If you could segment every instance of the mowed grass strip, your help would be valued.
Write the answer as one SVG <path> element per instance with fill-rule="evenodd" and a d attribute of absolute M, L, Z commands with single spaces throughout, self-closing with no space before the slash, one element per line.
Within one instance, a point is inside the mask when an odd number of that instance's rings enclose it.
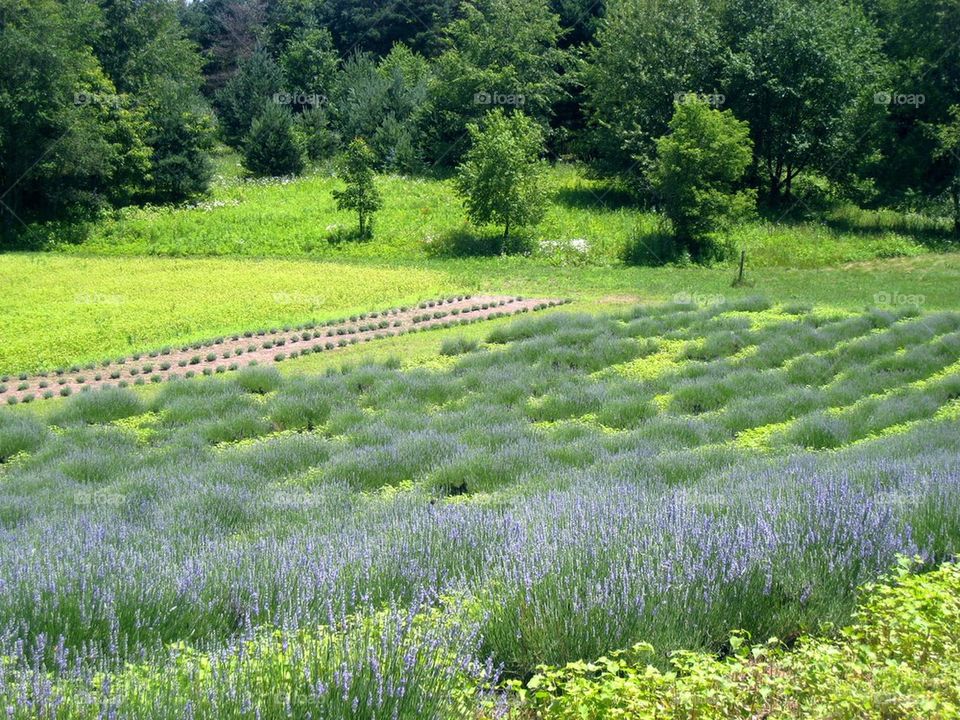
<path fill-rule="evenodd" d="M 36 254 L 3 256 L 0 267 L 0 372 L 12 374 L 124 355 L 162 345 L 191 342 L 264 325 L 280 325 L 317 320 L 404 303 L 454 292 L 453 283 L 444 272 L 413 268 L 396 269 L 284 260 L 117 258 L 83 258 Z"/>
<path fill-rule="evenodd" d="M 624 296 L 645 302 L 661 302 L 679 298 L 713 298 L 732 302 L 757 294 L 788 306 L 818 305 L 823 313 L 832 308 L 859 312 L 893 289 L 922 295 L 924 312 L 960 308 L 960 254 L 895 259 L 856 267 L 809 271 L 772 268 L 748 270 L 753 287 L 733 289 L 729 267 L 631 268 L 556 265 L 534 257 L 497 257 L 456 260 L 390 261 L 388 265 L 356 260 L 337 262 L 227 258 L 193 259 L 76 256 L 44 253 L 0 255 L 0 375 L 74 364 L 224 335 L 260 325 L 300 324 L 448 294 L 508 294 L 543 297 L 576 296 L 572 311 L 621 311 Z M 700 317 L 675 305 L 666 307 L 673 320 L 662 326 L 648 317 L 637 318 L 634 336 L 668 334 Z M 403 359 L 405 345 L 395 349 Z"/>
<path fill-rule="evenodd" d="M 204 375 L 224 374 L 264 363 L 279 363 L 305 355 L 343 349 L 349 346 L 409 333 L 451 327 L 459 327 L 492 319 L 539 311 L 566 303 L 553 300 L 542 301 L 509 297 L 476 297 L 460 295 L 420 302 L 416 307 L 406 306 L 357 315 L 327 323 L 309 323 L 305 326 L 277 328 L 262 328 L 176 348 L 167 347 L 144 354 L 68 368 L 60 368 L 33 376 L 20 372 L 15 389 L 0 385 L 0 398 L 10 404 L 66 397 L 78 392 L 101 388 L 124 388 L 131 384 L 141 385 Z"/>

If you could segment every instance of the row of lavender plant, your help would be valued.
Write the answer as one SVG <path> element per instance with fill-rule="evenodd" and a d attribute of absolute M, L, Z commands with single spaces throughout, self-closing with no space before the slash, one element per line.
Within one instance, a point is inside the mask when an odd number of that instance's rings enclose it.
<path fill-rule="evenodd" d="M 934 501 L 942 508 L 940 526 L 954 533 L 960 526 L 960 484 L 955 457 L 943 454 L 940 467 L 915 473 L 907 462 L 823 464 L 807 460 L 747 472 L 691 488 L 646 488 L 591 474 L 571 477 L 571 489 L 547 493 L 505 508 L 463 503 L 432 506 L 413 495 L 355 506 L 340 529 L 318 534 L 310 525 L 285 536 L 253 539 L 183 537 L 176 526 L 140 525 L 93 511 L 75 525 L 48 523 L 28 534 L 7 535 L 1 559 L 3 586 L 3 645 L 9 661 L 7 692 L 25 693 L 22 678 L 46 667 L 90 682 L 92 666 L 116 670 L 120 660 L 160 661 L 161 642 L 221 635 L 253 636 L 261 626 L 276 626 L 290 633 L 324 625 L 340 627 L 353 612 L 371 613 L 382 606 L 420 607 L 451 593 L 466 593 L 487 608 L 480 627 L 484 653 L 520 672 L 539 664 L 586 657 L 645 638 L 664 649 L 709 645 L 724 638 L 732 626 L 762 634 L 781 633 L 844 616 L 856 587 L 892 563 L 897 553 L 934 552 L 930 537 L 915 537 L 912 515 Z M 324 514 L 345 500 L 334 496 L 316 500 Z"/>
<path fill-rule="evenodd" d="M 782 636 L 845 616 L 857 585 L 887 568 L 900 551 L 941 559 L 960 549 L 960 523 L 955 420 L 930 423 L 919 431 L 822 458 L 807 454 L 751 460 L 736 448 L 710 445 L 729 437 L 721 422 L 682 414 L 645 415 L 651 391 L 641 384 L 586 375 L 657 350 L 636 323 L 695 338 L 726 319 L 716 308 L 697 311 L 661 310 L 626 323 L 557 317 L 512 324 L 490 338 L 510 345 L 498 352 L 472 350 L 450 371 L 440 373 L 370 366 L 289 381 L 261 368 L 226 382 L 173 383 L 149 404 L 128 392 L 92 393 L 58 410 L 53 430 L 21 414 L 0 414 L 0 658 L 0 703 L 29 718 L 40 702 L 51 717 L 257 717 L 391 717 L 452 717 L 454 687 L 484 685 L 492 674 L 485 661 L 522 674 L 542 662 L 560 663 L 648 639 L 663 650 L 719 645 L 733 627 Z M 387 663 L 393 684 L 427 688 L 422 699 L 387 706 L 367 701 L 388 676 L 375 673 Z M 611 435 L 585 424 L 549 422 L 613 408 L 629 430 Z M 427 630 L 380 636 L 383 617 L 421 617 Z M 429 610 L 454 595 L 466 604 L 431 620 Z M 270 658 L 253 673 L 240 670 L 250 652 Z M 328 676 L 347 653 L 337 686 Z M 848 325 L 836 338 L 859 334 L 860 325 Z M 425 657 L 415 668 L 395 659 Z M 278 629 L 281 652 L 268 639 Z"/>

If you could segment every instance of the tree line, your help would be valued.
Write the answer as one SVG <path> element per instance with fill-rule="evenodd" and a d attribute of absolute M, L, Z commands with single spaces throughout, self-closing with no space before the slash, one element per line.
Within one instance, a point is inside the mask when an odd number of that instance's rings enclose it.
<path fill-rule="evenodd" d="M 812 197 L 951 213 L 960 231 L 960 10 L 956 0 L 503 0 L 191 0 L 0 0 L 0 213 L 7 236 L 35 220 L 84 218 L 105 208 L 130 204 L 180 202 L 204 193 L 211 180 L 210 155 L 219 141 L 239 152 L 248 171 L 257 175 L 297 174 L 310 163 L 338 157 L 363 137 L 371 166 L 384 172 L 441 173 L 464 163 L 487 118 L 522 115 L 550 157 L 577 159 L 630 187 L 638 203 L 662 206 L 684 186 L 684 172 L 666 165 L 678 142 L 695 168 L 697 137 L 688 135 L 691 126 L 737 136 L 734 179 L 727 161 L 714 169 L 730 197 L 741 198 L 744 191 L 771 208 Z M 729 118 L 718 125 L 706 111 L 688 112 L 670 132 L 679 107 L 692 104 Z M 717 187 L 709 172 L 693 180 Z"/>

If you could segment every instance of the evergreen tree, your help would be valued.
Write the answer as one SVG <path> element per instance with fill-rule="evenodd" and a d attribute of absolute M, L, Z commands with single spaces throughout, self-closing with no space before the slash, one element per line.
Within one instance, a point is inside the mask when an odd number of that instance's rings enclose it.
<path fill-rule="evenodd" d="M 204 193 L 208 188 L 213 173 L 209 153 L 212 147 L 214 132 L 213 118 L 206 103 L 188 86 L 176 80 L 165 82 L 157 81 L 152 83 L 151 95 L 147 101 L 149 126 L 146 135 L 146 141 L 151 148 L 152 180 L 147 193 L 152 200 L 160 202 L 175 202 Z"/>
<path fill-rule="evenodd" d="M 260 48 L 249 59 L 241 62 L 238 71 L 217 94 L 215 102 L 223 138 L 230 145 L 236 148 L 241 148 L 255 118 L 261 113 L 268 102 L 277 102 L 283 99 L 284 82 L 283 73 L 265 49 Z"/>
<path fill-rule="evenodd" d="M 243 144 L 244 165 L 252 174 L 260 176 L 274 176 L 295 175 L 303 170 L 303 154 L 296 135 L 291 111 L 286 106 L 268 102 L 254 120 Z"/>
<path fill-rule="evenodd" d="M 319 105 L 332 91 L 337 78 L 340 62 L 339 56 L 334 48 L 332 37 L 328 29 L 309 28 L 300 31 L 283 50 L 280 59 L 286 85 L 294 93 L 308 97 L 307 105 Z"/>

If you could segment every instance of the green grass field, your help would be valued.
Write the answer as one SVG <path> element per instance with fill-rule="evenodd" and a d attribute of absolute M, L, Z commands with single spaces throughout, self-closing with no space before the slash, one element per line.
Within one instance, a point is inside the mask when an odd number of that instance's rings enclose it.
<path fill-rule="evenodd" d="M 366 242 L 344 241 L 356 219 L 336 209 L 331 193 L 341 182 L 322 172 L 294 180 L 243 180 L 233 175 L 221 178 L 208 199 L 191 207 L 126 209 L 91 226 L 81 245 L 60 244 L 62 250 L 111 255 L 303 257 L 317 259 L 367 258 L 382 261 L 423 259 L 432 256 L 482 254 L 490 245 L 490 233 L 471 229 L 451 181 L 387 176 L 378 179 L 386 205 L 377 218 L 375 238 Z M 873 213 L 843 208 L 816 221 L 794 221 L 775 213 L 765 220 L 742 224 L 725 238 L 735 250 L 746 250 L 752 266 L 811 268 L 883 258 L 917 256 L 946 245 L 949 234 L 945 223 L 892 213 Z M 561 165 L 550 168 L 546 185 L 551 200 L 545 220 L 527 232 L 527 253 L 548 265 L 620 265 L 623 252 L 632 237 L 652 232 L 658 226 L 655 214 L 636 209 L 624 191 L 605 181 L 590 179 L 577 166 Z"/>
<path fill-rule="evenodd" d="M 598 309 L 639 301 L 668 300 L 678 297 L 707 301 L 759 293 L 778 302 L 797 301 L 849 309 L 873 306 L 918 304 L 927 311 L 960 307 L 960 255 L 950 254 L 877 261 L 847 267 L 810 270 L 748 268 L 749 288 L 731 288 L 732 268 L 639 268 L 554 266 L 528 258 L 489 258 L 380 262 L 354 260 L 338 262 L 242 258 L 190 259 L 78 256 L 55 254 L 9 254 L 0 256 L 0 282 L 4 299 L 0 312 L 0 374 L 40 370 L 251 329 L 264 324 L 296 323 L 379 309 L 443 294 L 493 292 L 546 296 L 563 295 L 576 299 L 578 309 Z"/>
<path fill-rule="evenodd" d="M 928 310 L 960 308 L 960 255 L 931 252 L 949 247 L 938 223 L 905 215 L 839 209 L 818 223 L 760 221 L 739 226 L 728 239 L 747 252 L 747 288 L 732 289 L 733 266 L 650 268 L 626 267 L 619 257 L 634 235 L 649 232 L 657 225 L 654 215 L 632 208 L 623 192 L 570 166 L 554 166 L 548 175 L 552 201 L 545 221 L 529 232 L 530 252 L 512 256 L 448 257 L 437 248 L 454 242 L 485 244 L 491 236 L 470 229 L 449 181 L 382 177 L 386 206 L 371 242 L 338 241 L 353 220 L 335 210 L 330 192 L 339 182 L 321 173 L 292 181 L 243 181 L 236 172 L 234 156 L 221 157 L 221 177 L 210 199 L 192 207 L 129 209 L 91 225 L 83 243 L 55 242 L 59 252 L 0 255 L 0 283 L 5 297 L 0 313 L 0 374 L 34 371 L 240 331 L 263 324 L 322 320 L 448 293 L 485 292 L 572 296 L 583 309 L 600 309 L 628 301 L 670 300 L 678 296 L 703 301 L 760 293 L 776 301 L 799 301 L 851 309 L 875 305 L 916 304 Z"/>

